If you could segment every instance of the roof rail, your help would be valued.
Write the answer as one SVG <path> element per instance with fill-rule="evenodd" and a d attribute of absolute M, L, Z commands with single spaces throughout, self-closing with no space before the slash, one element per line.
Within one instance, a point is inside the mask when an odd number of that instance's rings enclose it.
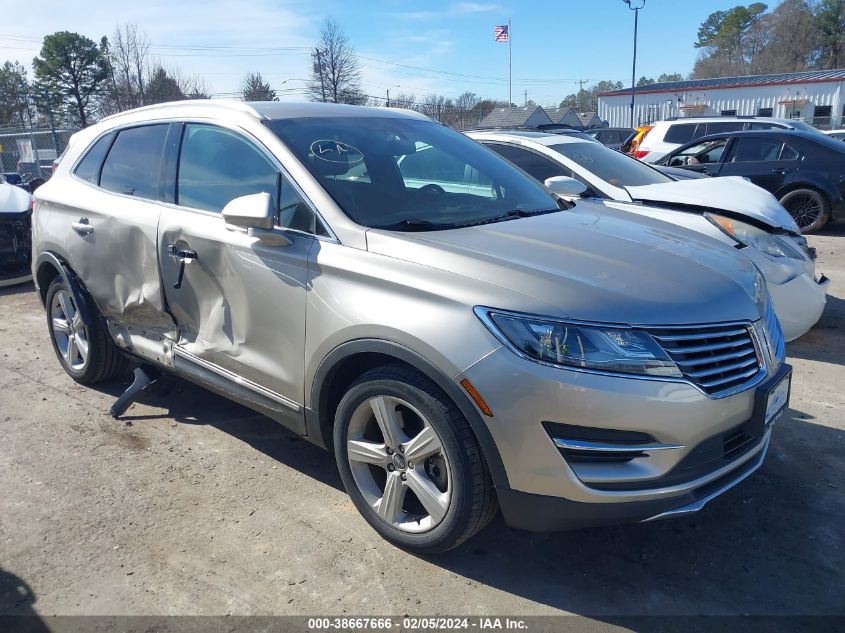
<path fill-rule="evenodd" d="M 103 118 L 101 121 L 107 121 L 117 117 L 131 113 L 153 111 L 159 109 L 165 109 L 178 108 L 192 106 L 207 106 L 230 110 L 234 110 L 255 116 L 261 119 L 266 118 L 245 102 L 236 100 L 212 99 L 187 99 L 185 100 L 173 101 L 147 105 L 113 114 Z"/>
<path fill-rule="evenodd" d="M 721 118 L 730 119 L 756 119 L 761 117 L 754 115 L 712 115 L 706 116 L 686 116 L 680 117 L 676 116 L 668 117 L 661 120 L 668 121 L 688 120 L 709 119 L 717 119 Z"/>

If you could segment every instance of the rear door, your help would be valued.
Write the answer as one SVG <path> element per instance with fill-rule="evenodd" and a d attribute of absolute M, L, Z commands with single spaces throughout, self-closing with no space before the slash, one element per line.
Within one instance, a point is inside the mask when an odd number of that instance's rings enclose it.
<path fill-rule="evenodd" d="M 95 301 L 103 315 L 119 323 L 153 329 L 170 329 L 172 322 L 165 312 L 157 264 L 157 227 L 162 204 L 161 189 L 162 161 L 169 124 L 163 123 L 123 128 L 99 138 L 73 168 L 73 205 L 63 204 L 56 215 L 57 221 L 67 222 L 65 248 L 69 263 Z"/>
<path fill-rule="evenodd" d="M 798 152 L 778 137 L 737 136 L 719 173 L 720 176 L 740 176 L 748 178 L 755 184 L 771 192 L 777 191 L 798 167 L 800 157 Z"/>
<path fill-rule="evenodd" d="M 159 227 L 159 254 L 162 278 L 169 308 L 178 325 L 177 359 L 201 366 L 298 412 L 303 402 L 306 287 L 309 254 L 315 242 L 316 216 L 299 191 L 282 173 L 277 161 L 246 132 L 203 123 L 186 123 L 182 132 L 173 192 L 173 203 L 163 210 Z M 234 198 L 261 192 L 270 193 L 278 207 L 277 225 L 288 230 L 289 246 L 271 246 L 244 231 L 226 225 L 220 212 Z M 184 266 L 173 249 L 194 255 Z"/>

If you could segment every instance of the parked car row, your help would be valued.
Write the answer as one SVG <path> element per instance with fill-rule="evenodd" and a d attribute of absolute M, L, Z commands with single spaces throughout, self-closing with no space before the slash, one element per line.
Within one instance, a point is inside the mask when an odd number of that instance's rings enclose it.
<path fill-rule="evenodd" d="M 175 373 L 261 412 L 318 445 L 333 450 L 344 486 L 361 515 L 385 540 L 418 553 L 440 552 L 458 545 L 487 525 L 499 508 L 511 527 L 552 530 L 687 516 L 755 472 L 764 460 L 775 421 L 788 405 L 792 369 L 785 362 L 784 333 L 757 261 L 795 260 L 811 276 L 813 255 L 775 201 L 745 181 L 704 179 L 679 182 L 592 141 L 561 135 L 462 135 L 417 113 L 331 104 L 245 103 L 205 100 L 151 106 L 115 115 L 75 134 L 53 177 L 36 192 L 33 219 L 33 272 L 57 359 L 70 378 L 87 385 L 115 377 L 129 361 L 140 365 L 136 386 L 155 370 Z M 505 148 L 528 150 L 557 168 L 533 177 L 498 154 Z"/>

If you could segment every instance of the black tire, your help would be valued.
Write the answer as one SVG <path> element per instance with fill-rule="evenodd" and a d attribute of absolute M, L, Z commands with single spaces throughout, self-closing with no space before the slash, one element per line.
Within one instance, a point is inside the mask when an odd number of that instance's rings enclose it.
<path fill-rule="evenodd" d="M 811 234 L 817 232 L 828 222 L 831 212 L 830 204 L 824 195 L 814 189 L 802 188 L 788 192 L 779 201 L 795 220 L 803 234 Z"/>
<path fill-rule="evenodd" d="M 452 401 L 428 378 L 406 366 L 388 365 L 368 371 L 352 384 L 341 400 L 336 412 L 334 430 L 334 443 L 336 459 L 343 483 L 353 503 L 368 523 L 386 540 L 403 549 L 420 554 L 440 553 L 458 546 L 486 526 L 495 515 L 498 508 L 490 474 L 477 441 L 466 419 Z M 402 530 L 382 519 L 363 495 L 353 475 L 347 450 L 347 441 L 353 413 L 364 403 L 377 396 L 394 397 L 405 401 L 422 413 L 437 435 L 447 458 L 450 475 L 451 496 L 448 509 L 440 522 L 426 532 L 412 533 Z"/>
<path fill-rule="evenodd" d="M 103 320 L 99 315 L 91 299 L 82 293 L 78 300 L 86 303 L 80 311 L 69 285 L 60 277 L 56 277 L 49 286 L 46 297 L 46 310 L 49 335 L 56 355 L 65 372 L 78 383 L 87 385 L 110 380 L 127 369 L 127 359 L 113 343 Z M 70 298 L 73 308 L 79 311 L 79 316 L 88 345 L 87 360 L 76 365 L 71 365 L 62 352 L 54 325 L 54 309 L 58 293 L 63 293 L 66 300 Z M 86 320 L 82 315 L 91 314 L 93 318 Z"/>

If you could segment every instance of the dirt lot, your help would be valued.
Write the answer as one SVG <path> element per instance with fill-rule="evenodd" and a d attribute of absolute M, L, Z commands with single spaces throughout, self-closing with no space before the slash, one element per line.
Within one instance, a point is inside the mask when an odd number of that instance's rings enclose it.
<path fill-rule="evenodd" d="M 818 327 L 787 349 L 795 370 L 791 412 L 778 423 L 768 461 L 755 475 L 690 519 L 552 535 L 533 535 L 508 530 L 499 519 L 461 550 L 428 560 L 404 553 L 379 539 L 358 515 L 342 489 L 332 456 L 289 434 L 270 421 L 186 383 L 174 383 L 170 393 L 151 393 L 118 423 L 106 411 L 126 380 L 96 390 L 77 386 L 61 370 L 49 344 L 43 313 L 31 285 L 0 293 L 0 613 L 77 614 L 547 614 L 568 612 L 600 619 L 620 614 L 844 614 L 845 434 L 845 221 L 810 240 L 819 252 L 818 269 L 833 278 L 826 311 Z"/>

